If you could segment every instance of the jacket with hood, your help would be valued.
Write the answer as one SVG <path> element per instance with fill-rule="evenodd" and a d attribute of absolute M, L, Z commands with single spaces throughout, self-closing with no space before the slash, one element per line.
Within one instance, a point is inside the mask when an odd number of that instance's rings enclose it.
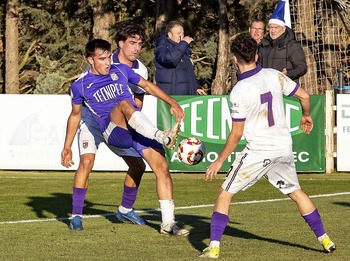
<path fill-rule="evenodd" d="M 293 80 L 297 83 L 299 83 L 299 78 L 304 75 L 307 71 L 307 66 L 306 61 L 305 54 L 300 43 L 296 39 L 293 30 L 286 26 L 286 30 L 281 36 L 274 40 L 268 35 L 263 38 L 259 47 L 259 62 L 263 68 L 272 68 L 281 71 L 285 68 L 287 69 L 287 76 Z"/>
<path fill-rule="evenodd" d="M 187 42 L 185 41 L 181 41 L 177 43 L 173 41 L 165 35 L 163 35 L 157 39 L 156 43 L 155 58 L 155 67 L 156 65 L 155 78 L 156 84 L 169 95 L 196 95 L 196 90 L 201 88 L 195 76 L 193 63 L 191 59 L 191 55 L 192 53 Z"/>

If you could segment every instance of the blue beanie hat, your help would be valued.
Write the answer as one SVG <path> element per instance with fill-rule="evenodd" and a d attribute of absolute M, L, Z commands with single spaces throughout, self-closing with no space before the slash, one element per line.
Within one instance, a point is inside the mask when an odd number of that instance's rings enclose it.
<path fill-rule="evenodd" d="M 268 24 L 276 24 L 284 27 L 286 26 L 284 17 L 285 13 L 285 2 L 284 0 L 280 0 L 277 5 L 276 9 L 274 11 L 271 16 Z"/>

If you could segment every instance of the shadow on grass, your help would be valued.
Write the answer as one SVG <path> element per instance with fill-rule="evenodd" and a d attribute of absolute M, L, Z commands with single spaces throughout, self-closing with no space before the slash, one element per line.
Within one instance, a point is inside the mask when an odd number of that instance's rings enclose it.
<path fill-rule="evenodd" d="M 210 226 L 211 218 L 207 217 L 200 216 L 194 215 L 176 215 L 176 220 L 183 222 L 187 226 L 192 227 L 188 236 L 188 239 L 192 246 L 200 252 L 208 246 L 203 242 L 209 239 L 210 231 Z M 323 252 L 322 250 L 313 248 L 303 245 L 281 240 L 270 238 L 264 237 L 233 227 L 240 223 L 230 222 L 229 223 L 225 230 L 224 235 L 229 236 L 236 238 L 241 238 L 251 240 L 258 240 L 281 245 L 300 248 L 306 250 L 317 252 Z M 161 218 L 159 212 L 152 212 L 145 210 L 144 211 L 149 213 L 141 216 L 150 222 L 149 226 L 155 229 L 159 234 L 159 225 L 151 223 L 154 221 L 158 221 L 159 224 Z"/>
<path fill-rule="evenodd" d="M 48 197 L 29 197 L 29 202 L 25 204 L 31 208 L 38 218 L 50 218 L 52 215 L 48 216 L 47 213 L 53 214 L 58 221 L 62 222 L 68 226 L 70 221 L 69 219 L 72 208 L 72 195 L 65 193 L 53 193 Z M 114 223 L 118 222 L 112 213 L 96 208 L 98 206 L 112 206 L 110 205 L 96 204 L 89 201 L 85 199 L 84 209 L 83 211 L 84 215 L 99 215 L 103 216 L 110 221 Z"/>
<path fill-rule="evenodd" d="M 350 202 L 334 202 L 333 204 L 347 207 L 350 207 Z"/>
<path fill-rule="evenodd" d="M 53 193 L 48 197 L 29 197 L 29 202 L 25 204 L 33 209 L 38 218 L 51 218 L 45 214 L 50 213 L 54 215 L 58 221 L 62 222 L 68 226 L 69 224 L 69 218 L 71 211 L 71 201 L 72 195 L 65 193 Z M 188 239 L 192 246 L 200 252 L 207 246 L 204 242 L 209 238 L 210 232 L 210 218 L 196 215 L 185 215 L 177 214 L 176 219 L 188 226 L 192 227 Z M 317 252 L 322 252 L 321 250 L 281 240 L 258 236 L 249 232 L 232 227 L 238 223 L 230 222 L 229 223 L 225 230 L 224 234 L 230 236 L 238 238 L 259 240 L 271 243 L 289 246 Z M 104 217 L 112 223 L 120 223 L 112 213 L 96 208 L 96 206 L 112 206 L 110 205 L 96 204 L 89 201 L 85 200 L 84 213 L 86 215 L 99 215 Z M 140 209 L 144 214 L 140 215 L 149 222 L 148 226 L 154 229 L 158 234 L 160 229 L 159 225 L 161 222 L 161 213 L 157 210 Z M 337 204 L 349 206 L 349 203 L 343 202 L 338 202 Z"/>

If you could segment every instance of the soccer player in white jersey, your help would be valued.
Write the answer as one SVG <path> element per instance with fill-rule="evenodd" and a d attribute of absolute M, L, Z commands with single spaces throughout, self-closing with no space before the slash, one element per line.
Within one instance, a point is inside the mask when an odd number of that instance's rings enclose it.
<path fill-rule="evenodd" d="M 178 103 L 155 85 L 144 79 L 134 72 L 126 64 L 111 65 L 110 51 L 111 47 L 107 41 L 100 39 L 95 39 L 86 44 L 86 56 L 91 68 L 72 84 L 71 90 L 72 96 L 72 111 L 68 119 L 65 143 L 62 153 L 62 165 L 68 167 L 72 158 L 71 145 L 81 117 L 81 110 L 83 101 L 99 125 L 100 130 L 108 144 L 124 148 L 133 147 L 147 162 L 157 177 L 157 189 L 162 215 L 161 233 L 180 235 L 188 235 L 188 230 L 179 228 L 174 219 L 174 205 L 172 191 L 172 181 L 164 155 L 164 149 L 158 141 L 169 147 L 166 141 L 175 142 L 180 123 L 185 115 Z M 170 112 L 176 115 L 176 122 L 169 132 L 165 131 L 159 131 L 142 113 L 133 99 L 128 83 L 138 84 L 153 95 L 170 104 Z M 129 124 L 133 129 L 128 129 Z"/>
<path fill-rule="evenodd" d="M 302 115 L 300 126 L 305 133 L 309 134 L 313 127 L 313 121 L 310 115 L 310 99 L 308 93 L 285 75 L 273 69 L 262 69 L 257 63 L 257 43 L 249 34 L 239 36 L 230 44 L 234 62 L 238 65 L 240 73 L 238 80 L 230 95 L 230 102 L 232 122 L 232 128 L 225 145 L 218 157 L 207 169 L 204 179 L 209 180 L 216 176 L 223 163 L 234 150 L 243 135 L 248 143 L 243 151 L 239 153 L 228 172 L 224 182 L 219 190 L 211 220 L 210 231 L 210 245 L 198 256 L 208 258 L 219 258 L 220 242 L 225 228 L 229 220 L 229 208 L 234 195 L 240 191 L 248 188 L 256 183 L 260 178 L 265 177 L 272 185 L 291 198 L 297 205 L 299 212 L 316 236 L 326 252 L 331 252 L 335 249 L 335 245 L 325 232 L 321 218 L 315 206 L 308 196 L 301 190 L 297 176 L 292 149 L 292 141 L 284 114 L 283 95 L 298 97 L 302 108 Z"/>
<path fill-rule="evenodd" d="M 93 167 L 95 159 L 95 155 L 101 142 L 105 142 L 97 123 L 86 106 L 82 107 L 82 119 L 78 131 L 78 147 L 80 155 L 79 165 L 74 177 L 73 185 L 72 206 L 72 218 L 70 224 L 70 228 L 74 230 L 83 230 L 82 217 L 85 197 L 88 187 L 88 181 L 89 175 Z M 136 200 L 137 195 L 142 176 L 146 167 L 144 162 L 139 154 L 132 147 L 128 148 L 119 148 L 109 145 L 106 146 L 115 154 L 123 158 L 128 166 L 128 170 L 124 182 L 124 188 L 122 196 L 122 201 L 115 215 L 121 222 L 129 221 L 135 224 L 142 225 L 147 224 L 146 220 L 138 216 L 133 210 L 133 206 Z M 145 37 L 144 30 L 141 25 L 132 22 L 128 22 L 122 24 L 116 33 L 115 39 L 119 49 L 112 55 L 112 62 L 116 64 L 121 63 L 127 64 L 137 73 L 147 80 L 148 76 L 147 68 L 137 59 L 142 48 L 142 44 Z M 139 107 L 142 108 L 145 91 L 137 86 L 130 84 L 129 86 L 132 90 L 134 94 L 134 98 Z"/>

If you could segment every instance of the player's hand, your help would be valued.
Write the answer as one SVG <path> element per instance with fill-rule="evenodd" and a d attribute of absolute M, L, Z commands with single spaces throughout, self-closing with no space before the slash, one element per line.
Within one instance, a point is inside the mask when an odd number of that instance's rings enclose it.
<path fill-rule="evenodd" d="M 185 113 L 184 111 L 178 103 L 173 104 L 170 108 L 170 112 L 172 116 L 173 115 L 175 114 L 177 122 L 181 122 L 184 121 L 185 117 Z"/>
<path fill-rule="evenodd" d="M 72 160 L 72 150 L 67 148 L 63 150 L 61 154 L 61 163 L 64 167 L 68 168 L 72 166 L 73 164 L 74 166 L 74 162 Z"/>
<path fill-rule="evenodd" d="M 217 178 L 217 172 L 221 169 L 222 165 L 222 163 L 218 161 L 214 161 L 211 165 L 208 166 L 206 171 L 205 178 L 206 182 L 208 180 L 212 181 L 213 177 L 216 178 Z"/>
<path fill-rule="evenodd" d="M 196 90 L 197 95 L 207 95 L 207 93 L 205 92 L 206 91 L 200 88 Z"/>
<path fill-rule="evenodd" d="M 305 133 L 309 135 L 313 128 L 313 121 L 311 117 L 309 116 L 302 116 L 300 123 L 301 130 L 302 129 L 304 132 Z"/>

